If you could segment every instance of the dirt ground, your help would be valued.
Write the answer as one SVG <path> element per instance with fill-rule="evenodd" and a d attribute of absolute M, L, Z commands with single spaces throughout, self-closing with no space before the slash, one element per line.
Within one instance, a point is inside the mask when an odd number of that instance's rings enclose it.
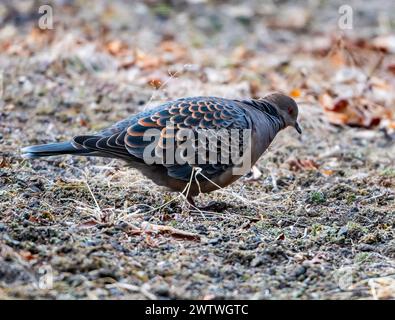
<path fill-rule="evenodd" d="M 53 2 L 53 29 L 39 29 L 38 1 L 3 1 L 0 5 L 0 65 L 3 85 L 0 105 L 0 299 L 28 298 L 39 299 L 395 299 L 395 122 L 391 114 L 395 109 L 395 9 L 393 1 L 351 1 L 354 28 L 343 30 L 338 25 L 340 1 L 246 1 L 242 3 L 218 1 L 97 1 L 87 2 L 70 0 Z M 273 90 L 281 90 L 293 96 L 299 104 L 303 135 L 299 136 L 293 129 L 284 129 L 258 163 L 256 172 L 219 191 L 197 197 L 200 205 L 214 200 L 227 203 L 227 208 L 217 213 L 191 211 L 177 194 L 165 192 L 135 171 L 111 160 L 62 157 L 39 160 L 25 160 L 20 157 L 20 148 L 28 145 L 65 140 L 77 134 L 93 132 L 141 110 L 183 96 L 259 97 Z M 353 113 L 362 105 L 364 109 L 361 117 Z"/>

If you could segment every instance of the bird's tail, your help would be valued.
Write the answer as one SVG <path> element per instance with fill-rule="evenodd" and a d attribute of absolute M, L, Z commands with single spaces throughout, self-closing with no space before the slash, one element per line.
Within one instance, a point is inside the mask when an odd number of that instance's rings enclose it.
<path fill-rule="evenodd" d="M 25 158 L 32 159 L 43 157 L 61 155 L 66 154 L 79 155 L 83 155 L 88 153 L 91 151 L 84 149 L 79 149 L 74 146 L 71 142 L 62 142 L 58 143 L 53 143 L 26 147 L 21 149 L 22 156 Z"/>

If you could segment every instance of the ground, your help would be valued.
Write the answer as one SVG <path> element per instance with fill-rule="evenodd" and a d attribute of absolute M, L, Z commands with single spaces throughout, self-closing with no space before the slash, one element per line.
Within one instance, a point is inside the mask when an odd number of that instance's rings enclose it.
<path fill-rule="evenodd" d="M 268 2 L 178 1 L 111 2 L 97 1 L 89 3 L 73 0 L 50 3 L 53 9 L 53 29 L 39 29 L 38 2 L 25 1 L 17 5 L 9 0 L 1 3 L 0 66 L 2 73 L 2 97 L 0 104 L 0 298 L 100 299 L 395 299 L 395 139 L 393 123 L 395 71 L 394 8 L 390 1 L 352 2 L 353 29 L 343 29 L 338 25 L 340 1 L 280 1 Z M 183 96 L 210 95 L 228 97 L 259 97 L 273 90 L 280 90 L 293 96 L 299 104 L 302 135 L 290 128 L 281 132 L 257 164 L 255 172 L 224 189 L 197 198 L 199 205 L 215 200 L 226 203 L 228 207 L 218 213 L 191 211 L 179 195 L 165 192 L 134 170 L 112 160 L 62 157 L 32 161 L 21 158 L 20 148 L 28 145 L 64 140 L 79 134 L 95 131 L 143 109 Z"/>

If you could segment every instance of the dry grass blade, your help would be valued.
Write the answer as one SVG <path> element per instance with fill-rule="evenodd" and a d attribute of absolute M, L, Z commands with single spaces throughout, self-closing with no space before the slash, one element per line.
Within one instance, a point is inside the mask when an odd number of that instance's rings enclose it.
<path fill-rule="evenodd" d="M 197 234 L 181 230 L 170 226 L 164 225 L 157 225 L 146 222 L 141 223 L 141 228 L 144 232 L 149 233 L 157 233 L 166 234 L 178 239 L 188 240 L 195 241 L 200 241 L 201 237 Z"/>

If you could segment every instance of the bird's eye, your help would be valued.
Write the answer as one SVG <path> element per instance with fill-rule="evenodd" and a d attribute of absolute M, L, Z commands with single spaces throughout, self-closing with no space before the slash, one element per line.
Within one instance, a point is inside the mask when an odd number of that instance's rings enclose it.
<path fill-rule="evenodd" d="M 293 108 L 292 107 L 288 107 L 288 112 L 291 116 L 293 113 Z"/>

